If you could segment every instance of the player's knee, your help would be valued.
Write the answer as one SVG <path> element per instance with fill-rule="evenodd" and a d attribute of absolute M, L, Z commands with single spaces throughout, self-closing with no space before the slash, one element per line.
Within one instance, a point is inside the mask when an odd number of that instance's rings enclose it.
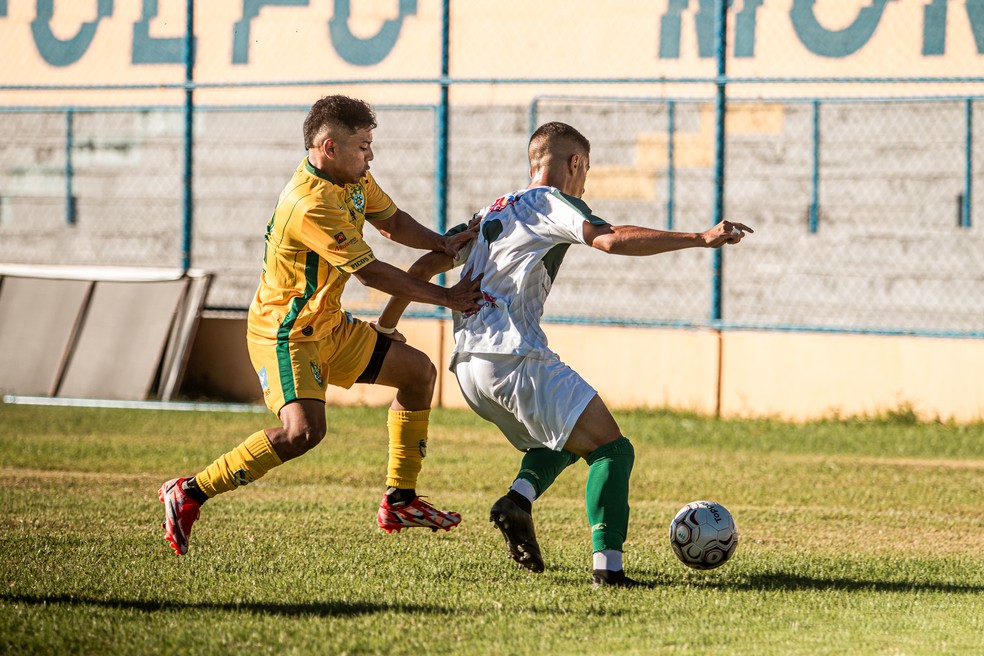
<path fill-rule="evenodd" d="M 421 376 L 424 384 L 428 389 L 433 390 L 436 384 L 437 376 L 437 370 L 435 365 L 427 358 L 425 365 L 422 368 Z"/>
<path fill-rule="evenodd" d="M 407 377 L 406 384 L 408 387 L 428 393 L 432 393 L 435 387 L 437 378 L 437 371 L 436 367 L 426 355 L 420 353 L 407 369 Z"/>
<path fill-rule="evenodd" d="M 299 457 L 319 444 L 324 438 L 326 431 L 324 427 L 306 424 L 298 426 L 285 427 L 276 446 L 276 450 L 283 460 Z"/>

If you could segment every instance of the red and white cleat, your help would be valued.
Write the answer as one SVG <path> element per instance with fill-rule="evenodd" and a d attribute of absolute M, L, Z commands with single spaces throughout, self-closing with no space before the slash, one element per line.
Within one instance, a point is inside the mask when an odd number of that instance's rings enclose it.
<path fill-rule="evenodd" d="M 461 517 L 459 513 L 451 511 L 438 510 L 418 496 L 411 502 L 395 507 L 390 505 L 384 495 L 380 504 L 377 516 L 377 525 L 387 533 L 398 532 L 405 528 L 416 527 L 425 527 L 435 531 L 439 529 L 449 530 L 460 523 Z"/>
<path fill-rule="evenodd" d="M 192 525 L 200 517 L 200 504 L 188 496 L 181 487 L 186 478 L 171 479 L 164 483 L 159 490 L 159 500 L 165 504 L 165 519 L 162 525 L 165 531 L 165 537 L 178 556 L 187 554 Z"/>

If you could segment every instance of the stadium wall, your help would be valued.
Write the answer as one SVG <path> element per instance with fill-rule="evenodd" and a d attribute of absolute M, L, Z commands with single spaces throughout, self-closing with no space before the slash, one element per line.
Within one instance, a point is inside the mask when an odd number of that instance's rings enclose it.
<path fill-rule="evenodd" d="M 903 410 L 924 419 L 966 423 L 984 420 L 984 340 L 871 335 L 588 326 L 546 324 L 546 331 L 553 349 L 596 388 L 609 405 L 615 408 L 664 408 L 722 417 L 771 417 L 795 421 L 837 417 L 871 416 Z M 259 386 L 246 354 L 244 318 L 205 318 L 190 357 L 185 390 L 205 390 L 224 401 L 260 402 Z M 453 345 L 449 321 L 406 318 L 399 327 L 411 344 L 428 354 L 439 370 L 434 407 L 467 408 L 447 364 Z M 329 388 L 328 403 L 340 405 L 389 405 L 393 390 L 377 386 L 356 385 L 351 389 Z"/>
<path fill-rule="evenodd" d="M 710 253 L 687 252 L 613 265 L 587 249 L 572 249 L 548 307 L 552 343 L 617 406 L 656 405 L 724 415 L 774 414 L 793 418 L 878 411 L 909 404 L 926 415 L 971 420 L 982 417 L 980 347 L 984 333 L 984 230 L 979 199 L 984 198 L 984 4 L 979 1 L 642 0 L 525 2 L 238 0 L 208 2 L 0 0 L 0 262 L 174 266 L 190 255 L 191 265 L 216 273 L 207 301 L 212 310 L 245 308 L 255 287 L 263 228 L 282 184 L 301 157 L 298 129 L 312 99 L 334 91 L 364 97 L 381 110 L 374 173 L 403 208 L 437 228 L 443 193 L 450 225 L 526 181 L 524 145 L 533 122 L 564 119 L 584 130 L 594 143 L 587 201 L 609 221 L 683 230 L 705 229 L 714 213 L 715 168 L 723 162 L 725 215 L 752 224 L 758 231 L 712 270 Z M 193 359 L 200 393 L 246 398 L 255 393 L 239 318 L 205 319 Z M 430 318 L 406 322 L 412 340 L 440 364 L 448 350 L 446 325 Z M 727 4 L 727 77 L 718 73 L 714 7 Z M 370 313 L 382 296 L 352 283 L 344 301 L 354 311 Z M 387 391 L 352 390 L 334 399 L 345 403 L 388 403 Z M 727 119 L 720 143 L 712 101 L 719 83 L 727 87 Z M 405 267 L 413 256 L 378 239 L 373 246 L 383 260 Z M 443 152 L 439 135 L 442 96 L 449 97 L 450 136 Z M 443 372 L 438 401 L 455 406 L 456 385 Z M 587 343 L 606 345 L 605 361 L 587 356 Z M 713 296 L 711 278 L 723 281 L 723 312 Z M 185 33 L 187 7 L 194 5 L 194 35 Z M 183 194 L 193 199 L 193 212 L 184 215 Z M 449 49 L 442 48 L 447 17 Z"/>

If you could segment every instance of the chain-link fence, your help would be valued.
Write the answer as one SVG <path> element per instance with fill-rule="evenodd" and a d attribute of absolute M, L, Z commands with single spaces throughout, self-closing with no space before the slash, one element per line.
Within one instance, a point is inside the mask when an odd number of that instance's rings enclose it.
<path fill-rule="evenodd" d="M 721 257 L 690 250 L 648 258 L 613 258 L 585 248 L 570 250 L 548 305 L 548 321 L 891 332 L 984 337 L 984 100 L 980 78 L 903 77 L 887 80 L 844 77 L 809 81 L 802 69 L 781 80 L 763 78 L 749 52 L 748 16 L 760 4 L 747 1 L 730 15 L 733 44 L 727 60 L 741 77 L 713 77 L 712 2 L 693 3 L 701 79 L 474 80 L 448 77 L 402 83 L 360 81 L 352 94 L 390 99 L 399 87 L 415 98 L 445 86 L 450 92 L 446 143 L 441 139 L 441 104 L 435 99 L 413 104 L 374 101 L 378 113 L 373 174 L 400 207 L 436 230 L 466 220 L 475 210 L 528 183 L 525 149 L 530 130 L 543 121 L 562 120 L 579 128 L 593 143 L 585 201 L 607 221 L 682 231 L 704 231 L 715 218 L 716 157 L 723 157 L 723 216 L 750 224 L 756 231 L 737 249 L 725 249 Z M 336 87 L 278 80 L 262 93 L 278 103 L 221 102 L 221 98 L 250 84 L 186 85 L 197 90 L 188 143 L 182 86 L 172 79 L 162 88 L 135 83 L 110 89 L 120 105 L 98 102 L 74 103 L 76 87 L 66 84 L 9 85 L 0 104 L 0 263 L 179 266 L 187 254 L 191 266 L 216 273 L 207 306 L 245 309 L 252 297 L 259 274 L 263 231 L 282 186 L 305 155 L 300 130 L 309 103 L 279 104 L 280 99 L 325 95 Z M 676 3 L 670 3 L 660 22 L 660 57 L 671 58 L 688 45 L 687 23 L 674 24 Z M 418 255 L 369 231 L 367 237 L 381 259 L 405 268 Z M 373 312 L 385 302 L 382 295 L 352 283 L 344 300 L 352 311 Z M 939 1 L 928 3 L 922 50 L 939 48 Z M 715 92 L 720 83 L 727 91 L 723 144 L 716 141 Z M 758 26 L 759 51 L 766 54 L 777 13 L 762 10 Z M 447 208 L 439 207 L 442 147 L 446 149 Z M 194 165 L 186 187 L 184 164 L 187 147 Z M 871 15 L 862 11 L 850 29 L 856 34 Z M 181 194 L 192 192 L 191 214 L 186 216 Z M 804 24 L 801 2 L 788 13 Z M 433 314 L 433 308 L 412 306 L 416 314 Z M 843 34 L 838 48 L 852 47 Z"/>

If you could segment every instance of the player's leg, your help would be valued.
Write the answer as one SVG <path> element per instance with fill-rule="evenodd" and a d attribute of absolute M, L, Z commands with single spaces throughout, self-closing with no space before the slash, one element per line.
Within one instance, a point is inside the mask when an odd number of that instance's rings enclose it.
<path fill-rule="evenodd" d="M 561 472 L 577 460 L 577 455 L 562 450 L 563 443 L 584 407 L 595 394 L 594 390 L 555 356 L 544 358 L 525 358 L 518 355 L 459 355 L 454 364 L 455 374 L 465 399 L 475 412 L 498 427 L 511 443 L 525 454 L 518 474 L 507 493 L 495 502 L 490 511 L 490 519 L 503 535 L 510 557 L 522 566 L 536 572 L 543 571 L 544 565 L 532 517 L 532 504 L 554 481 Z"/>
<path fill-rule="evenodd" d="M 566 449 L 584 458 L 590 466 L 585 491 L 586 510 L 592 536 L 594 583 L 598 585 L 632 586 L 638 583 L 624 575 L 622 558 L 623 545 L 627 534 L 629 515 L 629 481 L 634 461 L 634 449 L 630 441 L 622 435 L 618 426 L 607 407 L 599 396 L 595 396 L 581 414 L 565 445 Z"/>
<path fill-rule="evenodd" d="M 201 505 L 211 498 L 258 480 L 270 470 L 288 460 L 299 456 L 319 443 L 325 434 L 324 389 L 319 366 L 310 366 L 318 361 L 318 349 L 316 344 L 292 344 L 286 349 L 278 350 L 275 345 L 261 345 L 249 343 L 250 357 L 260 378 L 267 404 L 281 419 L 282 427 L 258 430 L 232 450 L 220 456 L 195 476 L 173 479 L 164 483 L 159 490 L 159 498 L 165 505 L 164 536 L 178 555 L 187 553 L 192 524 L 199 518 Z"/>
<path fill-rule="evenodd" d="M 459 513 L 437 509 L 419 497 L 416 491 L 418 478 L 427 449 L 430 410 L 437 377 L 436 368 L 425 354 L 403 342 L 397 342 L 377 334 L 370 360 L 357 382 L 382 385 L 395 388 L 396 394 L 388 413 L 387 425 L 389 439 L 386 490 L 377 514 L 377 525 L 387 532 L 400 531 L 404 528 L 415 527 L 449 530 L 462 521 Z"/>
<path fill-rule="evenodd" d="M 490 519 L 502 533 L 511 557 L 522 566 L 535 572 L 543 572 L 544 564 L 536 536 L 532 513 L 533 502 L 541 496 L 563 470 L 578 460 L 577 456 L 567 451 L 557 451 L 547 448 L 534 448 L 524 454 L 519 472 L 506 494 L 495 502 L 490 511 Z"/>
<path fill-rule="evenodd" d="M 510 356 L 481 356 L 463 355 L 456 358 L 453 369 L 461 391 L 470 408 L 484 419 L 496 425 L 517 449 L 526 452 L 521 470 L 523 478 L 517 478 L 507 493 L 496 501 L 490 509 L 489 519 L 501 533 L 510 558 L 523 567 L 535 572 L 543 572 L 544 563 L 536 536 L 532 513 L 532 501 L 536 494 L 535 490 L 530 497 L 529 488 L 536 488 L 527 478 L 540 482 L 555 476 L 564 466 L 559 466 L 556 473 L 535 476 L 526 464 L 535 461 L 541 463 L 561 456 L 557 455 L 539 459 L 528 454 L 555 453 L 535 440 L 524 425 L 502 401 L 502 397 L 511 397 L 511 382 L 517 379 L 519 370 L 525 358 Z"/>
<path fill-rule="evenodd" d="M 575 463 L 579 457 L 566 450 L 558 451 L 547 448 L 537 448 L 528 450 L 523 457 L 520 468 L 510 490 L 521 496 L 531 503 L 542 496 L 564 470 Z"/>

